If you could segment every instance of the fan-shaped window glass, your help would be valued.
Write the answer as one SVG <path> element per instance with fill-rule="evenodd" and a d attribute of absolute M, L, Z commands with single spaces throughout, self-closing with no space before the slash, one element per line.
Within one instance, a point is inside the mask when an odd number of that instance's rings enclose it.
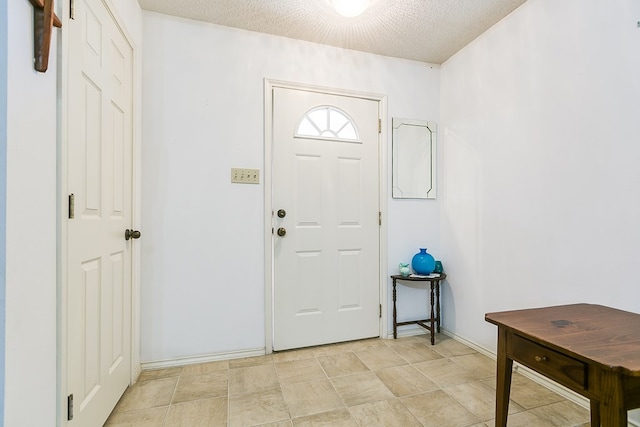
<path fill-rule="evenodd" d="M 307 113 L 300 122 L 296 130 L 295 136 L 302 137 L 308 137 L 349 140 L 357 140 L 359 139 L 356 127 L 350 117 L 344 112 L 334 107 L 328 106 L 323 106 L 315 108 Z"/>

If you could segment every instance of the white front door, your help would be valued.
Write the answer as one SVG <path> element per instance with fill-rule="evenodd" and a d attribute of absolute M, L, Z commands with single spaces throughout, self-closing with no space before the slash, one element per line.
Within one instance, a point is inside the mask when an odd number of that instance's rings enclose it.
<path fill-rule="evenodd" d="M 132 228 L 132 70 L 133 50 L 101 0 L 75 0 L 75 20 L 68 20 L 69 50 L 67 172 L 67 188 L 74 201 L 73 218 L 67 219 L 66 286 L 66 390 L 73 398 L 73 417 L 66 425 L 88 427 L 102 425 L 130 382 L 131 362 L 131 301 L 132 297 L 131 248 L 134 240 L 125 241 L 125 229 Z"/>
<path fill-rule="evenodd" d="M 275 87 L 273 94 L 273 193 L 272 197 L 274 234 L 274 351 L 379 336 L 379 125 L 379 106 L 376 100 Z"/>

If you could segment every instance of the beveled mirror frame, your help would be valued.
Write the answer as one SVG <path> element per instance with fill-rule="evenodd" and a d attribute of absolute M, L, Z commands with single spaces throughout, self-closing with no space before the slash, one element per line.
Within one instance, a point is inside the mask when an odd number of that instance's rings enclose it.
<path fill-rule="evenodd" d="M 406 198 L 413 199 L 436 199 L 436 122 L 393 117 L 392 122 L 393 131 L 392 144 L 392 197 L 398 199 Z"/>

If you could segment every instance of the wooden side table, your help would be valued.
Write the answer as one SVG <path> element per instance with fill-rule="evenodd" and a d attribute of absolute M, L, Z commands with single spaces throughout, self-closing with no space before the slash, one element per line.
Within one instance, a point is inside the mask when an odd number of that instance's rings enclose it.
<path fill-rule="evenodd" d="M 397 327 L 403 325 L 416 324 L 430 331 L 431 344 L 435 345 L 435 332 L 440 332 L 441 319 L 440 306 L 440 281 L 446 278 L 446 274 L 440 273 L 438 277 L 404 277 L 400 275 L 391 275 L 392 280 L 393 320 L 393 331 L 394 339 L 397 339 Z M 430 285 L 430 318 L 410 321 L 397 322 L 397 313 L 396 302 L 397 298 L 396 287 L 397 281 L 418 282 L 428 282 Z"/>
<path fill-rule="evenodd" d="M 485 315 L 485 320 L 498 326 L 496 401 L 495 427 L 506 427 L 513 362 L 518 362 L 582 395 L 590 400 L 591 427 L 627 427 L 627 410 L 640 408 L 640 314 L 633 313 L 598 305 L 586 304 L 567 305 L 489 313 Z"/>

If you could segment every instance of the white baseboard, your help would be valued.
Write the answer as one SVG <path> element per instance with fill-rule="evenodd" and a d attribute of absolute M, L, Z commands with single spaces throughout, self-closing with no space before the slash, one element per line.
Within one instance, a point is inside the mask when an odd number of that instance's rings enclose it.
<path fill-rule="evenodd" d="M 211 362 L 215 361 L 235 359 L 266 355 L 264 348 L 258 348 L 256 349 L 252 349 L 219 353 L 215 353 L 204 355 L 186 357 L 147 362 L 141 362 L 141 370 L 151 370 L 168 368 L 195 364 Z"/>

